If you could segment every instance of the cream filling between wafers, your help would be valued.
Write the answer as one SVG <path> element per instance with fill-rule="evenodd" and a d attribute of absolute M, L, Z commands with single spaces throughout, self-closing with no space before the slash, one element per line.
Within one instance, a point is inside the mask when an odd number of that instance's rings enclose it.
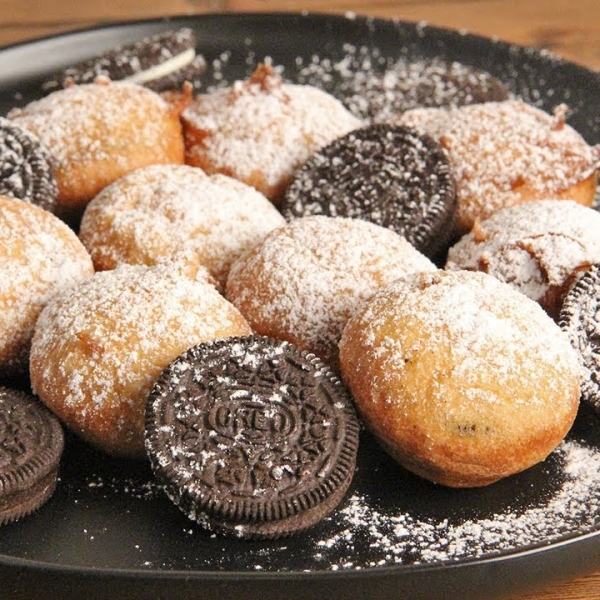
<path fill-rule="evenodd" d="M 191 64 L 196 56 L 196 52 L 192 47 L 169 59 L 162 63 L 136 73 L 124 79 L 136 83 L 144 83 L 164 77 Z"/>

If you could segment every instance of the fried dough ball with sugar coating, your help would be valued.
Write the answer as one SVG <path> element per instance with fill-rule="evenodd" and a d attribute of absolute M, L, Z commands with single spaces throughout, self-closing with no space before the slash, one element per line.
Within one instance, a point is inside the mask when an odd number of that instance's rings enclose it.
<path fill-rule="evenodd" d="M 179 111 L 153 91 L 134 83 L 100 80 L 94 84 L 73 85 L 9 112 L 8 117 L 38 137 L 52 156 L 59 191 L 57 213 L 62 217 L 72 220 L 79 218 L 85 205 L 105 186 L 136 168 L 152 164 L 184 163 L 184 150 Z"/>
<path fill-rule="evenodd" d="M 72 286 L 93 275 L 94 271 L 90 256 L 73 231 L 51 213 L 32 204 L 6 196 L 0 197 L 0 379 L 27 373 L 30 345 L 36 320 L 47 302 L 58 292 Z"/>
<path fill-rule="evenodd" d="M 395 118 L 391 121 L 414 127 L 432 136 L 448 151 L 457 189 L 457 226 L 460 234 L 469 231 L 477 219 L 485 219 L 501 208 L 530 201 L 550 198 L 570 199 L 588 206 L 592 204 L 596 190 L 599 161 L 598 148 L 589 146 L 582 136 L 566 123 L 567 106 L 561 105 L 556 107 L 553 115 L 518 100 L 508 100 L 459 107 L 413 109 Z"/>
<path fill-rule="evenodd" d="M 291 342 L 333 364 L 337 364 L 337 345 L 346 321 L 361 303 L 381 286 L 411 271 L 435 269 L 433 263 L 416 249 L 403 237 L 389 229 L 360 219 L 322 216 L 313 216 L 297 219 L 269 234 L 262 243 L 256 246 L 233 264 L 227 281 L 226 296 L 244 315 L 255 332 Z"/>
<path fill-rule="evenodd" d="M 482 486 L 526 469 L 544 459 L 567 434 L 576 416 L 580 396 L 578 359 L 566 336 L 538 304 L 494 277 L 479 272 L 457 271 L 438 271 L 409 275 L 383 288 L 363 304 L 346 325 L 340 343 L 341 372 L 367 425 L 388 452 L 405 468 L 431 481 L 453 487 Z"/>
<path fill-rule="evenodd" d="M 182 114 L 186 151 L 186 163 L 203 168 L 208 173 L 220 172 L 245 182 L 259 190 L 278 205 L 294 171 L 322 146 L 360 126 L 362 122 L 354 116 L 333 96 L 313 86 L 284 83 L 270 65 L 258 65 L 250 79 L 235 82 L 232 86 L 199 96 Z"/>
<path fill-rule="evenodd" d="M 553 318 L 557 318 L 561 308 L 564 296 L 578 274 L 600 260 L 600 212 L 572 201 L 560 200 L 542 200 L 500 209 L 486 220 L 477 223 L 471 232 L 465 235 L 449 250 L 446 268 L 453 270 L 480 270 L 508 283 L 513 287 L 539 303 Z"/>
<path fill-rule="evenodd" d="M 144 415 L 146 398 L 156 378 L 167 365 L 186 349 L 196 344 L 219 338 L 250 334 L 250 328 L 237 310 L 219 294 L 195 253 L 187 250 L 156 266 L 123 265 L 112 271 L 99 272 L 67 293 L 56 296 L 46 307 L 39 318 L 32 344 L 30 368 L 32 387 L 41 400 L 73 431 L 93 445 L 113 455 L 136 458 L 144 458 Z"/>
<path fill-rule="evenodd" d="M 151 265 L 185 247 L 194 246 L 203 262 L 223 288 L 232 262 L 245 251 L 261 241 L 269 231 L 285 224 L 285 219 L 267 198 L 251 187 L 235 179 L 219 174 L 209 176 L 199 168 L 186 165 L 156 165 L 139 169 L 121 178 L 103 190 L 86 206 L 79 232 L 80 238 L 89 251 L 98 270 L 111 269 L 122 263 Z"/>

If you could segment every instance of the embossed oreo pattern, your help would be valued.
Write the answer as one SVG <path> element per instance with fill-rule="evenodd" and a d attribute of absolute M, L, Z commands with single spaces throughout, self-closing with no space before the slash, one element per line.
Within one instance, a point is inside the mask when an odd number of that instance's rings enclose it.
<path fill-rule="evenodd" d="M 175 360 L 159 378 L 149 398 L 146 423 L 147 447 L 152 466 L 172 499 L 194 520 L 227 525 L 232 528 L 261 522 L 282 521 L 317 507 L 349 482 L 353 473 L 358 443 L 358 427 L 352 401 L 345 389 L 325 364 L 311 354 L 305 353 L 288 343 L 256 336 L 213 342 L 194 347 Z M 298 525 L 301 529 L 311 524 L 303 522 Z M 276 534 L 288 533 L 278 529 Z"/>
<path fill-rule="evenodd" d="M 446 152 L 433 138 L 407 127 L 385 124 L 378 124 L 361 128 L 337 139 L 314 154 L 296 173 L 287 190 L 281 206 L 281 212 L 287 220 L 314 215 L 360 218 L 390 229 L 403 236 L 415 247 L 430 258 L 436 257 L 445 247 L 452 233 L 452 219 L 456 206 L 455 184 Z"/>
<path fill-rule="evenodd" d="M 63 429 L 57 419 L 37 400 L 22 392 L 4 387 L 0 387 L 0 523 L 11 521 L 25 515 L 39 507 L 49 496 L 55 488 L 58 464 L 64 445 Z"/>
<path fill-rule="evenodd" d="M 33 135 L 6 118 L 0 116 L 0 194 L 20 199 L 37 205 L 52 212 L 55 207 L 58 194 L 58 188 L 52 165 L 52 160 L 49 153 Z"/>

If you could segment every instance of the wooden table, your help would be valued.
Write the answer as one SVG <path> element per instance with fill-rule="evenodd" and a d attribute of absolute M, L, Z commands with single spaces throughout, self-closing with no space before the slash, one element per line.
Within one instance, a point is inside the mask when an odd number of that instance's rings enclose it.
<path fill-rule="evenodd" d="M 0 0 L 0 46 L 41 36 L 93 25 L 97 23 L 117 20 L 223 11 L 252 11 L 301 10 L 343 13 L 348 11 L 382 17 L 393 17 L 413 21 L 426 21 L 432 25 L 461 29 L 515 43 L 546 48 L 571 60 L 600 72 L 600 2 L 596 0 L 466 0 L 329 0 L 328 4 L 320 0 L 164 0 L 122 0 L 118 2 L 75 2 L 64 0 Z M 600 600 L 600 567 L 596 572 L 578 579 L 550 586 L 535 593 L 519 595 L 506 600 Z"/>
<path fill-rule="evenodd" d="M 566 58 L 600 71 L 600 2 L 596 0 L 338 0 L 202 0 L 122 0 L 118 2 L 70 2 L 66 0 L 0 0 L 0 45 L 95 24 L 100 21 L 106 21 L 221 11 L 248 11 L 303 10 L 341 13 L 348 11 L 382 17 L 396 17 L 407 20 L 418 21 L 424 20 L 434 25 L 466 30 L 516 43 L 547 48 Z"/>

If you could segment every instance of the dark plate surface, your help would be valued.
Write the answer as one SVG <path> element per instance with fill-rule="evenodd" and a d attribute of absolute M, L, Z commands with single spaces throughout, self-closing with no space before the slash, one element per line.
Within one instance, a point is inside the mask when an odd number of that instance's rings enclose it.
<path fill-rule="evenodd" d="M 600 423 L 598 417 L 583 409 L 568 440 L 542 464 L 482 490 L 452 490 L 436 487 L 409 475 L 384 455 L 366 434 L 362 437 L 357 473 L 347 499 L 334 515 L 309 532 L 287 540 L 248 543 L 212 537 L 184 517 L 158 490 L 146 465 L 109 459 L 69 437 L 58 490 L 46 506 L 26 519 L 0 528 L 0 598 L 179 598 L 228 599 L 405 598 L 429 600 L 458 597 L 481 600 L 498 598 L 600 567 Z M 514 93 L 546 109 L 566 101 L 572 111 L 569 121 L 591 143 L 600 143 L 600 75 L 538 52 L 460 33 L 420 25 L 354 18 L 310 15 L 247 15 L 231 14 L 132 23 L 94 29 L 0 49 L 0 115 L 38 96 L 41 82 L 58 69 L 110 47 L 168 28 L 190 26 L 198 32 L 198 50 L 206 57 L 209 67 L 203 86 L 219 85 L 247 75 L 255 63 L 269 56 L 288 80 L 315 83 L 337 94 L 351 72 L 367 62 L 376 69 L 402 57 L 417 59 L 439 57 L 483 68 L 500 78 Z"/>

